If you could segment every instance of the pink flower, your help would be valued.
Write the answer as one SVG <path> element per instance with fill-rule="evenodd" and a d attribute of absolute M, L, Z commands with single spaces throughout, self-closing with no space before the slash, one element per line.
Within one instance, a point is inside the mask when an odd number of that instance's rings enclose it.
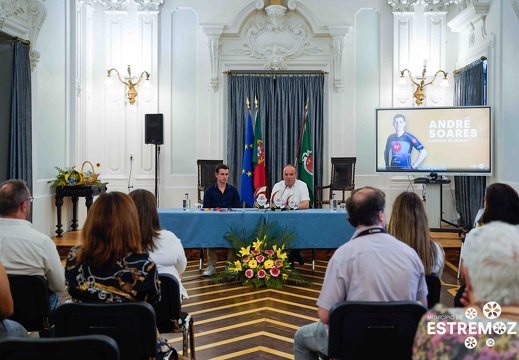
<path fill-rule="evenodd" d="M 270 270 L 270 274 L 275 277 L 276 277 L 280 274 L 280 270 L 276 267 L 272 267 Z"/>
<path fill-rule="evenodd" d="M 277 259 L 276 261 L 275 259 L 275 266 L 279 268 L 283 266 L 283 261 L 281 259 Z"/>
<path fill-rule="evenodd" d="M 260 252 L 257 250 L 251 250 L 251 254 L 256 255 L 258 255 Z"/>
<path fill-rule="evenodd" d="M 260 270 L 259 270 L 257 274 L 258 278 L 264 278 L 266 275 L 266 271 L 262 269 Z"/>
<path fill-rule="evenodd" d="M 256 260 L 259 262 L 257 263 L 261 263 L 265 261 L 265 257 L 262 255 L 260 255 L 256 257 Z"/>
<path fill-rule="evenodd" d="M 275 252 L 271 249 L 268 249 L 263 252 L 267 255 L 273 255 L 274 253 Z"/>
<path fill-rule="evenodd" d="M 244 256 L 242 259 L 243 264 L 244 263 L 247 263 L 249 261 L 249 257 L 248 256 Z"/>
<path fill-rule="evenodd" d="M 254 271 L 251 269 L 247 269 L 245 272 L 245 276 L 250 279 L 251 278 L 254 276 Z"/>

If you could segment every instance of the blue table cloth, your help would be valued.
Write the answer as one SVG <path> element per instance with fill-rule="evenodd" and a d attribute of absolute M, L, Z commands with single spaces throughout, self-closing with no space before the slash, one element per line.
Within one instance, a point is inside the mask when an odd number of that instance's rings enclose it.
<path fill-rule="evenodd" d="M 296 233 L 296 237 L 292 243 L 293 247 L 301 249 L 310 248 L 337 248 L 349 240 L 353 234 L 355 229 L 346 220 L 347 213 L 343 211 L 331 212 L 326 209 L 314 209 L 291 211 L 271 211 L 261 212 L 255 209 L 234 209 L 228 212 L 205 211 L 194 209 L 187 211 L 175 208 L 158 208 L 161 227 L 174 232 L 181 240 L 184 248 L 200 248 L 205 247 L 216 248 L 220 247 L 227 248 L 231 246 L 223 236 L 230 231 L 231 226 L 248 234 L 252 232 L 260 220 L 265 219 L 269 222 L 275 222 L 280 226 L 286 226 L 288 230 Z"/>

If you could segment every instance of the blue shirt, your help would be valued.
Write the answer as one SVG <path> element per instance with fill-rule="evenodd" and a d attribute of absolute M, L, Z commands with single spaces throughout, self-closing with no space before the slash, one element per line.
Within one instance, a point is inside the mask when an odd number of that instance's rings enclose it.
<path fill-rule="evenodd" d="M 217 183 L 215 183 L 207 188 L 204 193 L 203 206 L 205 208 L 241 208 L 241 203 L 240 196 L 237 190 L 232 186 L 226 183 L 226 187 L 223 193 L 219 190 Z"/>
<path fill-rule="evenodd" d="M 423 146 L 411 133 L 404 132 L 401 136 L 397 136 L 396 133 L 392 134 L 388 137 L 384 154 L 386 167 L 397 168 L 410 168 L 411 164 L 411 153 L 414 147 L 419 151 L 423 150 Z"/>

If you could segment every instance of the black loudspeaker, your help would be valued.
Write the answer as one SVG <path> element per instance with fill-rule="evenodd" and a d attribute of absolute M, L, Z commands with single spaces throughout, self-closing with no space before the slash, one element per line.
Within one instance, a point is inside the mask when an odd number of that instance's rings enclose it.
<path fill-rule="evenodd" d="M 162 145 L 164 140 L 163 139 L 163 114 L 145 114 L 145 144 L 149 144 Z"/>

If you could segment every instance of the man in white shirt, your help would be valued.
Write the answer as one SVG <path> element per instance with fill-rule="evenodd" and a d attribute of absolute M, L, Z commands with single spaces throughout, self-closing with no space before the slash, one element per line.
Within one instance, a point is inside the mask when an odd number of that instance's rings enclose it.
<path fill-rule="evenodd" d="M 307 183 L 297 179 L 297 173 L 295 167 L 291 165 L 286 165 L 283 171 L 283 180 L 275 184 L 272 191 L 272 195 L 271 199 L 272 205 L 276 197 L 280 197 L 287 208 L 290 202 L 291 202 L 295 205 L 297 209 L 308 209 L 310 204 L 310 198 Z"/>
<path fill-rule="evenodd" d="M 28 220 L 30 216 L 32 197 L 24 180 L 13 179 L 0 183 L 0 261 L 6 270 L 7 274 L 18 275 L 37 275 L 44 276 L 47 280 L 50 291 L 54 293 L 51 296 L 51 311 L 57 306 L 58 293 L 65 290 L 65 282 L 64 269 L 54 242 L 46 235 L 35 230 Z"/>

